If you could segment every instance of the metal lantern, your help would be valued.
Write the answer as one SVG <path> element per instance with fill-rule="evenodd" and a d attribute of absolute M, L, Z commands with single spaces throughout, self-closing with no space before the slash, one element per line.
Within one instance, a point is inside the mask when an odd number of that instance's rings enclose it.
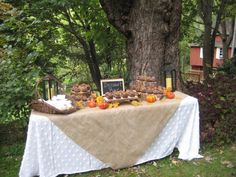
<path fill-rule="evenodd" d="M 61 85 L 61 82 L 55 77 L 51 75 L 49 75 L 45 76 L 42 80 L 42 95 L 44 100 L 48 100 L 52 99 L 53 96 L 59 94 Z"/>
<path fill-rule="evenodd" d="M 164 81 L 165 87 L 168 89 L 172 89 L 170 90 L 175 91 L 176 89 L 176 82 L 177 80 L 176 75 L 176 71 L 170 64 L 166 64 L 164 68 Z"/>

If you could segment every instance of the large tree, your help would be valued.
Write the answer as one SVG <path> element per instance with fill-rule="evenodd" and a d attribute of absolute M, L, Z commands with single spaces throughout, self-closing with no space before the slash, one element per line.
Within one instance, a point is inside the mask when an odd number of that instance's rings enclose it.
<path fill-rule="evenodd" d="M 180 29 L 181 7 L 181 0 L 118 0 L 120 1 L 112 0 L 99 0 L 102 6 L 107 15 L 109 22 L 119 31 L 124 34 L 127 40 L 128 66 L 128 78 L 130 82 L 135 81 L 138 75 L 150 75 L 155 76 L 157 83 L 163 85 L 164 82 L 163 77 L 163 68 L 165 64 L 170 63 L 174 66 L 178 74 L 179 68 L 179 51 L 178 46 Z"/>

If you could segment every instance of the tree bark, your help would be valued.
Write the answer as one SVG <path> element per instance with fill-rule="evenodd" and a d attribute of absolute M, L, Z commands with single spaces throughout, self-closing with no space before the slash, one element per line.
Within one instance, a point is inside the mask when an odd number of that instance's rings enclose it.
<path fill-rule="evenodd" d="M 136 80 L 138 75 L 143 75 L 154 76 L 159 85 L 164 85 L 163 72 L 163 68 L 166 63 L 171 63 L 176 70 L 179 77 L 179 51 L 178 46 L 180 27 L 181 5 L 181 0 L 132 0 L 125 1 L 105 0 L 100 0 L 101 5 L 107 14 L 109 21 L 121 32 L 126 36 L 127 40 L 128 66 L 128 81 L 131 83 Z M 180 83 L 178 78 L 178 85 Z"/>
<path fill-rule="evenodd" d="M 234 31 L 234 27 L 235 23 L 234 16 L 233 18 L 232 16 L 231 21 L 227 22 L 230 23 L 230 27 L 232 27 L 228 30 L 230 31 L 227 31 L 226 23 L 227 23 L 226 19 L 221 22 L 221 27 L 222 31 L 221 32 L 222 44 L 223 48 L 222 46 L 223 52 L 223 59 L 227 59 L 229 58 L 228 55 L 228 49 L 233 38 Z"/>
<path fill-rule="evenodd" d="M 93 40 L 91 40 L 89 41 L 90 55 L 90 61 L 92 62 L 88 62 L 88 63 L 92 77 L 93 80 L 98 90 L 100 90 L 100 85 L 101 75 L 98 62 L 97 59 L 95 45 Z"/>

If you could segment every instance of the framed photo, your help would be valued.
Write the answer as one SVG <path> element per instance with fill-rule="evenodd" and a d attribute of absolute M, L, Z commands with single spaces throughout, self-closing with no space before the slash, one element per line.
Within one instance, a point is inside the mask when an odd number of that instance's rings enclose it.
<path fill-rule="evenodd" d="M 106 92 L 109 92 L 117 90 L 123 90 L 123 91 L 125 90 L 124 85 L 124 79 L 105 79 L 100 81 L 101 83 L 101 93 L 102 97 Z"/>

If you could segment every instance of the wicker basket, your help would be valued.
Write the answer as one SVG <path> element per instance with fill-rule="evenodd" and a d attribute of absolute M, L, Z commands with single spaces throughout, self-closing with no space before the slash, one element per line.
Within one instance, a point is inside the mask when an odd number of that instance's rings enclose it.
<path fill-rule="evenodd" d="M 49 104 L 43 100 L 35 100 L 33 101 L 32 101 L 30 105 L 33 110 L 44 113 L 53 114 L 69 114 L 74 112 L 78 110 L 79 109 L 75 106 L 69 109 L 62 110 L 58 109 L 55 107 Z"/>
<path fill-rule="evenodd" d="M 30 107 L 34 110 L 39 112 L 51 114 L 69 114 L 74 112 L 80 109 L 75 105 L 74 101 L 72 101 L 72 106 L 74 107 L 67 109 L 61 110 L 51 105 L 44 100 L 43 100 L 41 95 L 40 95 L 38 87 L 41 82 L 42 82 L 45 77 L 52 77 L 54 80 L 54 76 L 52 76 L 48 75 L 41 79 L 36 83 L 35 91 L 36 93 L 36 98 L 39 100 L 34 100 L 30 103 Z M 70 97 L 69 100 L 71 100 Z M 58 80 L 57 82 L 59 82 Z"/>

